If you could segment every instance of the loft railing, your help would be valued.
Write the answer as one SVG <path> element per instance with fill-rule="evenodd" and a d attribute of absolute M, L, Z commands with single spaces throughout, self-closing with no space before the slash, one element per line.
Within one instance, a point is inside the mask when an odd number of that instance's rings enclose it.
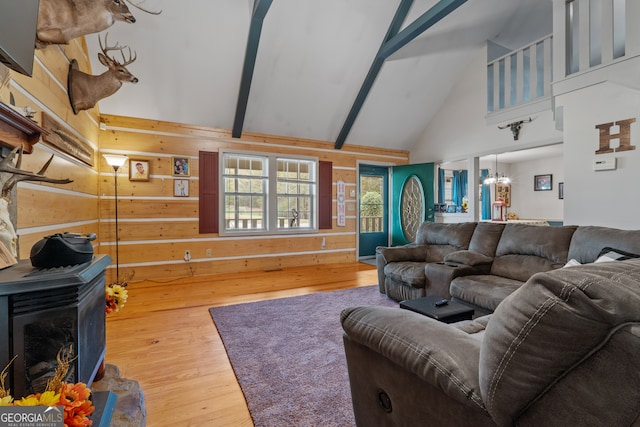
<path fill-rule="evenodd" d="M 551 97 L 592 84 L 608 76 L 599 76 L 598 70 L 640 56 L 640 25 L 635 21 L 640 14 L 640 0 L 553 0 L 553 34 L 487 63 L 487 121 L 497 123 L 503 120 L 521 117 L 552 108 Z"/>
<path fill-rule="evenodd" d="M 572 75 L 608 65 L 632 56 L 640 55 L 640 28 L 635 20 L 640 12 L 640 3 L 636 0 L 574 0 L 566 1 L 555 0 L 554 9 L 554 34 L 564 36 L 564 50 L 560 53 L 559 48 L 554 57 L 554 71 L 561 79 Z"/>
<path fill-rule="evenodd" d="M 542 100 L 550 99 L 551 93 L 552 69 L 552 36 L 550 35 L 487 63 L 487 69 L 487 110 L 489 114 L 520 106 Z"/>

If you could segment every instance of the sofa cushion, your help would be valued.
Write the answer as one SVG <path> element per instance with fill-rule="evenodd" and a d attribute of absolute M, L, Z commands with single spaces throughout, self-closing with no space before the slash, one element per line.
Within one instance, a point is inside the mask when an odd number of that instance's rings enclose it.
<path fill-rule="evenodd" d="M 385 275 L 394 281 L 406 284 L 418 288 L 424 288 L 425 284 L 425 270 L 426 262 L 413 262 L 407 261 L 405 262 L 393 262 L 385 265 L 384 270 Z"/>
<path fill-rule="evenodd" d="M 463 250 L 461 251 L 456 251 L 446 255 L 444 258 L 444 262 L 449 262 L 467 265 L 472 266 L 480 265 L 489 264 L 493 261 L 493 257 L 488 256 L 481 253 L 469 250 Z"/>
<path fill-rule="evenodd" d="M 496 250 L 504 229 L 505 224 L 492 222 L 480 222 L 475 229 L 469 244 L 469 250 L 483 254 L 492 258 L 495 256 Z"/>
<path fill-rule="evenodd" d="M 573 235 L 570 244 L 568 255 L 568 259 L 574 259 L 581 264 L 592 263 L 599 257 L 603 248 L 608 247 L 635 254 L 640 254 L 640 230 L 622 230 L 613 228 L 596 226 L 580 226 Z"/>
<path fill-rule="evenodd" d="M 533 274 L 559 268 L 566 264 L 569 245 L 576 228 L 572 226 L 556 227 L 542 227 L 533 225 L 517 224 L 507 224 L 501 236 L 496 252 L 496 256 L 492 265 L 491 274 L 522 281 L 528 280 Z"/>
<path fill-rule="evenodd" d="M 490 271 L 492 275 L 513 279 L 522 282 L 526 282 L 534 273 L 548 271 L 562 267 L 567 263 L 556 263 L 546 258 L 530 255 L 512 255 L 505 255 L 495 258 Z"/>
<path fill-rule="evenodd" d="M 580 408 L 579 425 L 631 425 L 637 421 L 637 403 L 640 399 L 640 371 L 637 353 L 640 349 L 640 309 L 640 259 L 626 261 L 586 265 L 537 274 L 510 296 L 496 309 L 487 326 L 481 348 L 479 369 L 481 393 L 486 407 L 498 425 L 533 425 L 535 418 L 551 412 L 561 420 L 566 419 L 578 404 Z M 621 386 L 624 392 L 617 393 Z"/>
<path fill-rule="evenodd" d="M 499 242 L 496 252 L 496 256 L 513 254 L 532 255 L 548 259 L 556 263 L 564 264 L 567 260 L 567 256 L 569 245 L 576 228 L 572 226 L 554 227 L 542 227 L 533 225 L 519 224 L 507 224 L 504 229 Z"/>
<path fill-rule="evenodd" d="M 470 222 L 451 224 L 424 222 L 418 229 L 416 240 L 416 244 L 421 245 L 427 245 L 427 250 L 426 261 L 431 262 L 437 262 L 442 261 L 445 255 L 452 252 L 463 249 L 468 249 L 470 240 L 477 223 Z"/>
<path fill-rule="evenodd" d="M 523 282 L 505 277 L 489 275 L 471 275 L 458 277 L 453 280 L 450 285 L 450 293 L 452 297 L 492 311 L 509 295 L 522 286 Z"/>

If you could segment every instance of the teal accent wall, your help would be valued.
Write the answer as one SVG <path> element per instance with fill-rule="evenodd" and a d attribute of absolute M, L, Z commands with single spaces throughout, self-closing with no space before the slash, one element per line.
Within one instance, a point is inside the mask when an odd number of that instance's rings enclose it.
<path fill-rule="evenodd" d="M 417 176 L 423 187 L 424 193 L 426 217 L 422 219 L 434 222 L 434 210 L 433 212 L 435 190 L 434 183 L 434 163 L 423 163 L 400 166 L 396 166 L 392 168 L 391 188 L 391 228 L 392 246 L 404 245 L 410 243 L 405 237 L 401 227 L 400 205 L 402 190 L 405 181 L 411 176 Z"/>

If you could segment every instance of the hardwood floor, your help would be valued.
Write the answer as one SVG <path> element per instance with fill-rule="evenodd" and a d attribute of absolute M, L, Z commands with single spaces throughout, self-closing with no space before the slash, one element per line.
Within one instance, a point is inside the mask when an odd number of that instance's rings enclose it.
<path fill-rule="evenodd" d="M 139 381 L 145 395 L 148 426 L 253 426 L 242 392 L 229 362 L 223 345 L 208 311 L 212 307 L 376 284 L 377 278 L 375 267 L 361 263 L 310 266 L 273 271 L 239 273 L 161 281 L 148 281 L 128 284 L 129 298 L 124 308 L 118 313 L 109 314 L 107 321 L 107 346 L 106 363 L 119 366 L 122 377 Z"/>

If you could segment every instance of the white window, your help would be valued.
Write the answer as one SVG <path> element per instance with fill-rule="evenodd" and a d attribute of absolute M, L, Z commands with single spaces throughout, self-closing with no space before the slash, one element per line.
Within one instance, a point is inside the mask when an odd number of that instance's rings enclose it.
<path fill-rule="evenodd" d="M 317 159 L 288 156 L 246 154 L 237 152 L 222 152 L 222 194 L 224 210 L 221 227 L 222 233 L 273 233 L 317 230 Z"/>

